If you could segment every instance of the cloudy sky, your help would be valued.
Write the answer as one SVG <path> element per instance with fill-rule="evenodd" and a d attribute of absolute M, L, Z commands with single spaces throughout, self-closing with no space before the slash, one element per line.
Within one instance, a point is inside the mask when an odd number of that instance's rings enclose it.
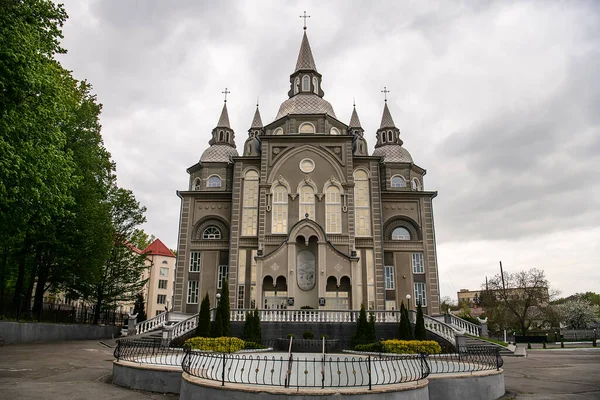
<path fill-rule="evenodd" d="M 229 88 L 228 106 L 232 127 L 236 131 L 238 150 L 244 143 L 258 96 L 264 123 L 272 121 L 289 88 L 289 75 L 293 72 L 302 35 L 301 12 L 308 11 L 308 34 L 326 95 L 341 121 L 349 121 L 354 97 L 369 145 L 373 148 L 383 106 L 382 88 L 387 85 L 390 110 L 416 163 L 427 169 L 426 189 L 440 192 L 434 202 L 441 294 L 455 298 L 459 288 L 479 288 L 485 277 L 497 273 L 500 259 L 508 272 L 535 267 L 544 269 L 552 285 L 565 295 L 588 290 L 600 292 L 600 107 L 600 5 L 597 1 L 441 2 L 273 1 L 95 1 L 67 0 L 65 5 L 70 18 L 64 28 L 64 45 L 70 52 L 60 60 L 77 78 L 90 80 L 103 106 L 102 124 L 105 143 L 117 164 L 119 184 L 132 190 L 148 209 L 145 229 L 163 240 L 170 247 L 176 247 L 180 201 L 174 192 L 188 188 L 187 168 L 197 162 L 219 117 L 225 87 Z"/>

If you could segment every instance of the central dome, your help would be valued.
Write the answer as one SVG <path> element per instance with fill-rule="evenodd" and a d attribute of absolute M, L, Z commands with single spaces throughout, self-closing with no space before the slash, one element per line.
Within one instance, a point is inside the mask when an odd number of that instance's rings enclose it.
<path fill-rule="evenodd" d="M 231 162 L 231 157 L 239 156 L 236 148 L 228 144 L 223 144 L 217 143 L 207 148 L 203 153 L 200 158 L 200 162 Z"/>
<path fill-rule="evenodd" d="M 383 158 L 383 163 L 413 163 L 412 157 L 408 151 L 399 145 L 389 145 L 376 148 L 373 153 L 373 156 L 378 156 Z"/>
<path fill-rule="evenodd" d="M 331 104 L 322 98 L 314 94 L 298 94 L 286 100 L 282 103 L 275 119 L 277 120 L 289 114 L 327 114 L 335 118 L 337 118 Z"/>

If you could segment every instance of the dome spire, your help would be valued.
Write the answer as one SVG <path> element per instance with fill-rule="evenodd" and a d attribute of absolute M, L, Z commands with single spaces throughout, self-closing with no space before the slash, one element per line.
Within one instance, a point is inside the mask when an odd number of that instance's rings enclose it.
<path fill-rule="evenodd" d="M 357 113 L 355 103 L 353 107 L 353 112 L 352 112 L 350 121 L 348 126 L 351 128 L 362 128 L 361 123 L 360 121 Z"/>
<path fill-rule="evenodd" d="M 316 66 L 308 38 L 305 30 L 303 36 L 296 66 L 294 73 L 300 70 L 311 70 L 316 72 L 317 70 Z"/>
<path fill-rule="evenodd" d="M 255 115 L 254 113 L 254 116 L 251 125 L 251 129 L 262 129 L 263 127 L 263 125 L 261 117 L 259 110 L 259 105 L 257 100 Z"/>
<path fill-rule="evenodd" d="M 226 87 L 225 89 L 222 93 L 224 94 L 224 103 L 222 111 L 220 117 L 218 121 L 217 126 L 218 127 L 228 128 L 231 129 L 229 121 L 227 106 L 227 94 L 231 93 Z"/>
<path fill-rule="evenodd" d="M 392 117 L 388 107 L 387 102 L 386 102 L 384 106 L 384 108 L 380 126 L 380 129 L 387 128 L 395 128 L 395 124 Z"/>

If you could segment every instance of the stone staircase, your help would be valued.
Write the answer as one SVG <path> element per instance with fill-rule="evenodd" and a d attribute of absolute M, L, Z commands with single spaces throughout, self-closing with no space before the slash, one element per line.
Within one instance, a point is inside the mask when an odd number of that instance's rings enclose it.
<path fill-rule="evenodd" d="M 467 347 L 472 347 L 470 346 L 479 347 L 491 347 L 500 349 L 500 355 L 504 357 L 505 356 L 514 356 L 515 354 L 516 346 L 509 344 L 508 347 L 505 347 L 495 343 L 490 342 L 478 337 L 468 336 L 468 334 L 465 338 L 465 342 Z"/>

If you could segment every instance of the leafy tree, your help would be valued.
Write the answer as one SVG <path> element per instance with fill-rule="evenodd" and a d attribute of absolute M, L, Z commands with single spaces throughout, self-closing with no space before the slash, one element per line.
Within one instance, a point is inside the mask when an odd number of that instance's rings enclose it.
<path fill-rule="evenodd" d="M 137 319 L 135 320 L 139 323 L 144 321 L 148 318 L 147 317 L 145 310 L 145 303 L 143 294 L 141 292 L 137 294 L 135 303 L 134 304 L 133 315 L 137 314 Z"/>
<path fill-rule="evenodd" d="M 352 345 L 354 346 L 362 344 L 366 344 L 370 343 L 368 339 L 369 333 L 369 324 L 367 320 L 367 316 L 364 304 L 361 304 L 361 308 L 359 314 L 357 322 L 356 329 L 354 336 L 352 340 Z"/>
<path fill-rule="evenodd" d="M 569 329 L 585 329 L 595 322 L 599 321 L 599 308 L 597 305 L 593 305 L 588 301 L 580 299 L 572 299 L 574 300 L 569 300 L 559 306 L 559 314 L 562 321 Z"/>
<path fill-rule="evenodd" d="M 259 313 L 257 309 L 247 312 L 243 330 L 243 339 L 251 342 L 260 343 L 262 342 L 262 332 Z"/>
<path fill-rule="evenodd" d="M 210 300 L 207 292 L 202 301 L 198 317 L 198 325 L 196 331 L 196 336 L 203 337 L 210 337 L 210 327 L 211 323 L 210 318 Z"/>
<path fill-rule="evenodd" d="M 150 244 L 156 240 L 156 237 L 153 235 L 149 235 L 142 229 L 135 229 L 132 235 L 131 242 L 134 245 L 139 249 L 142 250 L 146 249 Z"/>
<path fill-rule="evenodd" d="M 426 335 L 426 331 L 424 317 L 422 307 L 420 302 L 417 302 L 417 309 L 415 329 L 414 336 L 416 340 L 425 340 L 427 339 Z"/>
<path fill-rule="evenodd" d="M 227 278 L 223 278 L 222 284 L 221 297 L 219 301 L 219 305 L 221 308 L 221 313 L 223 332 L 223 336 L 230 336 L 231 332 L 230 315 L 230 310 L 229 287 Z"/>
<path fill-rule="evenodd" d="M 397 335 L 400 340 L 412 340 L 412 330 L 410 325 L 409 314 L 407 309 L 402 300 L 400 311 L 400 320 Z"/>
<path fill-rule="evenodd" d="M 377 341 L 376 330 L 376 326 L 374 313 L 370 313 L 369 317 L 368 326 L 366 337 L 365 340 L 366 338 L 367 343 L 373 343 Z"/>

